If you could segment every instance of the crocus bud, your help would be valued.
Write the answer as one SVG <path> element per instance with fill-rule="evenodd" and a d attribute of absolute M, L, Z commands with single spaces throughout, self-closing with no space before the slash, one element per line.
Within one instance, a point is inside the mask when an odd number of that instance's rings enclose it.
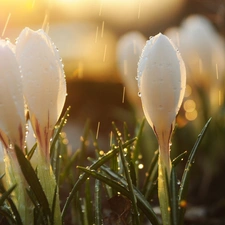
<path fill-rule="evenodd" d="M 25 28 L 18 37 L 16 47 L 16 55 L 21 68 L 25 99 L 28 107 L 31 122 L 38 142 L 45 153 L 46 158 L 49 158 L 48 146 L 55 125 L 62 111 L 65 102 L 66 92 L 66 84 L 63 67 L 58 51 L 46 33 L 42 30 L 34 31 L 28 28 Z"/>
<path fill-rule="evenodd" d="M 213 81 L 215 82 L 216 78 L 219 75 L 224 72 L 225 68 L 224 60 L 225 61 L 224 41 L 218 34 L 209 20 L 203 16 L 197 15 L 191 15 L 182 22 L 180 29 L 180 50 L 188 71 L 191 75 L 191 79 L 199 86 L 204 87 L 207 91 Z"/>
<path fill-rule="evenodd" d="M 58 51 L 46 33 L 42 30 L 34 31 L 28 28 L 25 28 L 18 37 L 16 47 L 16 56 L 21 67 L 22 75 L 23 89 L 25 98 L 29 113 L 31 123 L 38 143 L 37 160 L 37 171 L 39 179 L 48 200 L 50 208 L 54 206 L 54 223 L 57 225 L 62 224 L 58 191 L 58 189 L 55 197 L 55 187 L 57 187 L 56 181 L 51 167 L 49 149 L 50 151 L 50 142 L 54 129 L 56 123 L 60 116 L 65 102 L 66 94 L 66 82 L 62 63 Z"/>
<path fill-rule="evenodd" d="M 138 81 L 144 113 L 148 122 L 154 131 L 158 139 L 159 148 L 158 189 L 158 194 L 162 216 L 163 224 L 168 225 L 170 224 L 170 208 L 169 189 L 167 183 L 170 179 L 170 141 L 174 125 L 175 119 L 181 105 L 184 96 L 186 81 L 186 72 L 184 64 L 179 53 L 175 48 L 171 41 L 165 36 L 161 34 L 158 34 L 150 39 L 146 44 L 143 50 L 138 66 Z"/>
<path fill-rule="evenodd" d="M 137 82 L 135 79 L 137 75 L 137 66 L 141 53 L 146 41 L 146 39 L 141 33 L 133 31 L 126 34 L 121 37 L 118 42 L 117 47 L 117 54 L 118 68 L 122 78 L 122 80 L 125 86 L 127 95 L 129 100 L 135 105 L 139 105 L 140 103 L 140 99 L 137 94 L 138 90 L 138 87 Z"/>
<path fill-rule="evenodd" d="M 186 81 L 186 70 L 182 59 L 172 43 L 167 37 L 161 34 L 158 34 L 150 39 L 146 44 L 143 50 L 138 66 L 138 81 L 144 113 L 148 122 L 151 126 L 156 134 L 160 145 L 168 145 L 169 143 L 175 119 L 180 107 L 184 96 Z"/>
<path fill-rule="evenodd" d="M 25 118 L 24 101 L 23 97 L 21 76 L 18 63 L 17 62 L 14 50 L 14 46 L 8 41 L 0 40 L 0 128 L 3 133 L 7 136 L 9 140 L 9 144 L 18 145 L 22 150 L 24 146 L 25 132 Z M 3 142 L 7 142 L 6 140 Z M 9 146 L 5 146 L 6 148 Z"/>

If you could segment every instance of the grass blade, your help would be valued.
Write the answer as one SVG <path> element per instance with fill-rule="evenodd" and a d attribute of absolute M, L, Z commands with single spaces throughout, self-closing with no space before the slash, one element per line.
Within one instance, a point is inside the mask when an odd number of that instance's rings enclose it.
<path fill-rule="evenodd" d="M 170 189 L 171 191 L 170 195 L 171 197 L 171 214 L 172 224 L 174 225 L 178 225 L 179 210 L 178 207 L 178 191 L 177 176 L 176 171 L 174 166 L 172 166 L 171 171 Z"/>
<path fill-rule="evenodd" d="M 172 164 L 175 168 L 183 159 L 184 155 L 188 154 L 187 153 L 187 151 L 186 151 L 182 153 L 172 160 Z"/>
<path fill-rule="evenodd" d="M 200 144 L 205 133 L 211 120 L 211 117 L 207 122 L 198 136 L 198 137 L 190 154 L 186 163 L 184 172 L 182 176 L 180 187 L 178 195 L 178 199 L 179 205 L 182 201 L 186 201 L 186 199 L 188 188 L 189 179 L 190 175 L 191 167 L 194 162 L 195 156 L 196 155 L 199 144 Z M 186 208 L 184 207 L 180 207 L 179 218 L 179 223 L 180 225 L 183 224 L 184 212 L 185 214 Z"/>
<path fill-rule="evenodd" d="M 1 195 L 0 202 L 0 206 L 2 206 L 4 202 L 9 196 L 15 188 L 16 186 L 16 184 L 14 185 L 5 192 L 2 194 Z"/>
<path fill-rule="evenodd" d="M 138 162 L 138 158 L 140 151 L 141 135 L 142 137 L 143 130 L 145 123 L 146 119 L 144 118 L 141 123 L 139 130 L 138 128 L 137 136 L 137 140 L 134 147 L 134 153 L 133 160 L 134 166 L 137 160 Z"/>
<path fill-rule="evenodd" d="M 94 224 L 92 212 L 92 204 L 93 206 L 91 196 L 91 190 L 90 179 L 88 179 L 86 180 L 85 189 L 85 206 L 87 218 L 88 224 Z"/>
<path fill-rule="evenodd" d="M 88 177 L 88 175 L 86 174 L 82 174 L 74 185 L 67 199 L 65 204 L 64 205 L 62 212 L 62 218 L 64 218 L 65 214 L 65 213 L 67 210 L 75 195 L 75 194 L 80 186 L 83 184 Z M 94 163 L 88 168 L 92 169 L 97 169 L 112 158 L 113 157 L 119 152 L 119 147 L 114 147 L 114 149 L 109 151 L 108 153 L 107 153 L 100 159 Z M 137 138 L 134 138 L 126 142 L 122 145 L 123 147 L 124 148 L 132 144 L 136 139 Z"/>
<path fill-rule="evenodd" d="M 97 178 L 95 181 L 95 200 L 94 198 L 95 202 L 95 225 L 99 225 L 103 224 L 101 222 L 101 197 L 100 182 Z"/>
<path fill-rule="evenodd" d="M 20 149 L 19 147 L 15 146 L 15 151 L 20 167 L 23 174 L 27 182 L 30 186 L 37 200 L 42 207 L 46 215 L 51 216 L 51 212 L 49 206 L 46 196 L 43 190 L 39 180 L 33 168 L 30 163 L 26 158 L 23 153 Z"/>
<path fill-rule="evenodd" d="M 37 147 L 37 143 L 36 142 L 28 153 L 27 156 L 27 157 L 29 161 L 32 157 Z"/>
<path fill-rule="evenodd" d="M 84 172 L 91 176 L 92 176 L 97 179 L 117 190 L 117 192 L 119 192 L 125 196 L 130 199 L 131 198 L 131 194 L 124 185 L 122 179 L 121 182 L 116 181 L 101 174 L 94 170 L 88 169 L 81 167 L 77 167 L 80 169 Z M 136 196 L 137 200 L 137 204 L 138 206 L 143 212 L 152 224 L 153 225 L 158 225 L 160 224 L 156 215 L 152 209 L 151 205 L 149 203 L 142 194 L 137 188 L 133 187 L 134 191 L 134 193 Z"/>
<path fill-rule="evenodd" d="M 68 107 L 66 110 L 66 111 L 63 116 L 56 130 L 55 131 L 54 137 L 53 137 L 50 150 L 50 157 L 52 158 L 56 142 L 57 141 L 61 131 L 67 120 L 68 115 L 69 117 L 69 112 L 71 107 Z"/>
<path fill-rule="evenodd" d="M 130 199 L 132 203 L 133 208 L 133 212 L 134 212 L 133 216 L 135 220 L 135 224 L 138 225 L 140 225 L 140 221 L 139 214 L 137 206 L 137 202 L 136 197 L 134 193 L 133 186 L 131 178 L 128 167 L 127 162 L 123 153 L 123 149 L 121 144 L 120 147 L 120 152 L 122 163 L 123 165 L 126 178 L 127 179 L 128 187 L 131 197 Z"/>
<path fill-rule="evenodd" d="M 9 196 L 16 187 L 16 185 L 12 186 L 9 190 L 5 191 L 4 188 L 1 184 L 1 190 L 3 190 L 4 192 L 1 196 L 0 203 L 1 207 L 2 205 L 1 210 L 5 212 L 3 213 L 6 218 L 10 220 L 13 220 L 13 216 L 15 218 L 16 222 L 17 225 L 23 225 L 21 218 L 17 209 L 14 203 L 11 199 L 12 198 L 8 198 Z M 4 209 L 2 209 L 6 207 L 2 206 L 3 204 L 6 199 L 7 199 L 8 202 L 12 211 L 13 215 L 12 216 L 10 212 L 9 214 L 9 211 L 4 211 Z M 12 218 L 9 218 L 10 217 Z"/>
<path fill-rule="evenodd" d="M 145 196 L 147 200 L 151 195 L 155 187 L 154 182 L 157 181 L 158 171 L 158 154 L 159 154 L 158 150 L 156 151 L 155 151 L 154 155 L 151 161 L 147 174 L 144 184 L 143 191 L 144 196 Z"/>

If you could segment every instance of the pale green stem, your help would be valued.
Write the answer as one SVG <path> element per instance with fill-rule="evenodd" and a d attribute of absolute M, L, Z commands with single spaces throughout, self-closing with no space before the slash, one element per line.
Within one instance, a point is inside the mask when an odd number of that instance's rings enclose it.
<path fill-rule="evenodd" d="M 23 223 L 24 224 L 28 224 L 32 225 L 33 223 L 33 211 L 34 207 L 26 191 L 26 188 L 28 188 L 27 182 L 26 182 L 21 170 L 14 152 L 13 149 L 10 149 L 9 152 L 6 152 L 4 162 L 5 160 L 5 175 L 4 180 L 5 188 L 8 189 L 14 185 L 17 184 L 17 185 L 11 196 L 11 197 L 13 201 L 16 206 L 20 216 Z"/>
<path fill-rule="evenodd" d="M 52 209 L 52 205 L 54 197 L 55 192 L 55 188 L 57 188 L 56 197 L 55 207 L 54 212 L 54 225 L 62 225 L 61 213 L 60 206 L 59 196 L 58 187 L 56 181 L 55 176 L 52 169 L 50 162 L 45 157 L 43 149 L 40 148 L 40 145 L 38 145 L 38 154 L 37 159 L 38 157 L 37 171 L 38 177 L 45 193 L 49 204 L 50 209 Z"/>
<path fill-rule="evenodd" d="M 163 225 L 171 225 L 171 213 L 169 191 L 170 174 L 171 170 L 170 151 L 170 145 L 169 143 L 170 137 L 162 135 L 162 139 L 158 139 L 159 143 L 159 154 L 158 167 L 159 165 L 158 172 L 158 194 L 160 206 L 162 217 Z"/>

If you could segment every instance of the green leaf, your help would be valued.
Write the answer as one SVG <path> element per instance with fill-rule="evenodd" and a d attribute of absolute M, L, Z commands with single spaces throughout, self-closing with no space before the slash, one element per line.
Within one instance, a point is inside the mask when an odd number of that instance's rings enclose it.
<path fill-rule="evenodd" d="M 84 173 L 85 174 L 80 175 L 79 179 L 77 181 L 74 185 L 70 193 L 62 210 L 62 218 L 64 218 L 66 212 L 70 204 L 75 196 L 76 193 L 78 189 L 85 181 L 88 177 L 88 175 Z M 104 156 L 94 163 L 88 168 L 92 169 L 97 169 L 102 165 L 108 161 L 113 157 L 119 152 L 119 147 L 114 147 L 114 149 L 107 152 Z M 124 148 L 125 148 L 133 143 L 136 139 L 137 138 L 134 138 L 126 142 L 122 145 L 123 147 Z"/>
<path fill-rule="evenodd" d="M 56 142 L 58 139 L 61 131 L 67 120 L 68 115 L 69 117 L 69 112 L 71 107 L 68 107 L 61 120 L 60 123 L 55 131 L 52 141 L 50 151 L 50 157 L 53 158 L 51 157 L 55 154 L 53 154 Z"/>
<path fill-rule="evenodd" d="M 119 192 L 125 196 L 130 199 L 131 197 L 131 193 L 127 190 L 127 186 L 128 185 L 124 186 L 124 182 L 126 181 L 119 180 L 122 182 L 116 181 L 103 175 L 99 173 L 94 170 L 88 169 L 81 167 L 77 167 L 89 175 L 92 176 L 97 179 L 117 190 L 117 192 Z M 152 224 L 153 225 L 158 225 L 160 224 L 156 215 L 152 209 L 151 205 L 149 203 L 138 189 L 133 186 L 135 197 L 136 195 L 137 200 L 137 204 L 138 206 L 143 212 Z M 113 171 L 110 172 L 114 173 Z"/>
<path fill-rule="evenodd" d="M 89 224 L 94 224 L 92 212 L 92 207 L 93 205 L 91 197 L 91 189 L 90 180 L 89 177 L 86 181 L 85 186 L 85 206 L 88 223 Z"/>
<path fill-rule="evenodd" d="M 188 154 L 187 153 L 187 151 L 186 151 L 182 153 L 178 156 L 172 160 L 172 166 L 176 167 L 183 159 L 184 155 Z"/>
<path fill-rule="evenodd" d="M 123 165 L 126 178 L 127 179 L 128 187 L 131 197 L 130 199 L 132 203 L 134 216 L 135 222 L 136 225 L 139 225 L 140 223 L 139 214 L 137 206 L 137 201 L 136 197 L 134 193 L 133 186 L 129 171 L 128 167 L 127 162 L 123 153 L 123 149 L 121 143 L 120 146 L 120 154 L 122 162 Z"/>
<path fill-rule="evenodd" d="M 165 164 L 165 163 L 160 155 L 159 154 L 158 165 L 158 195 L 160 206 L 163 224 L 164 225 L 171 225 L 171 212 L 170 197 L 170 193 L 169 178 L 170 172 L 168 175 L 168 169 Z"/>
<path fill-rule="evenodd" d="M 137 186 L 137 178 L 136 174 L 135 167 L 132 161 L 130 161 L 129 164 L 130 178 L 131 176 L 132 184 L 135 186 Z"/>
<path fill-rule="evenodd" d="M 14 215 L 15 217 L 17 216 L 12 214 L 12 213 L 9 208 L 4 206 L 0 206 L 0 214 L 7 219 L 7 222 L 11 225 L 15 225 L 20 224 L 18 225 L 23 225 L 21 221 L 17 223 L 18 222 L 14 220 L 17 218 L 14 219 Z"/>
<path fill-rule="evenodd" d="M 4 201 L 7 200 L 10 206 L 11 210 L 13 214 L 12 216 L 11 212 L 7 211 L 6 208 L 7 207 L 2 206 L 0 211 L 3 211 L 1 212 L 0 213 L 2 214 L 9 220 L 15 221 L 14 220 L 15 217 L 16 223 L 18 225 L 23 225 L 21 218 L 17 209 L 14 203 L 9 196 L 16 187 L 16 185 L 13 186 L 8 190 L 6 192 L 3 186 L 1 186 L 1 190 L 5 191 L 4 192 L 1 197 L 0 201 L 0 205 L 3 205 Z M 4 209 L 5 207 L 5 211 Z"/>
<path fill-rule="evenodd" d="M 159 150 L 155 151 L 154 156 L 152 158 L 147 174 L 144 184 L 143 191 L 143 193 L 147 200 L 150 196 L 152 196 L 154 190 L 156 186 L 155 184 L 157 180 L 158 172 L 158 160 Z"/>
<path fill-rule="evenodd" d="M 143 130 L 145 123 L 146 119 L 144 118 L 142 121 L 137 133 L 137 141 L 135 143 L 134 147 L 134 151 L 133 162 L 135 166 L 135 162 L 139 159 L 138 158 L 140 151 L 141 135 L 142 137 Z"/>
<path fill-rule="evenodd" d="M 208 127 L 211 120 L 211 118 L 210 118 L 205 125 L 199 135 L 189 156 L 187 162 L 185 166 L 184 172 L 182 176 L 180 187 L 178 195 L 178 199 L 179 205 L 182 201 L 186 202 L 186 199 L 188 190 L 188 186 L 190 177 L 190 173 L 197 151 L 198 147 L 201 142 L 204 135 Z M 182 225 L 183 223 L 184 216 L 186 209 L 184 206 L 183 208 L 181 204 L 180 206 L 179 219 L 179 224 Z"/>
<path fill-rule="evenodd" d="M 95 225 L 102 225 L 101 220 L 101 196 L 100 181 L 96 179 L 95 182 L 95 192 L 94 196 L 95 206 Z"/>
<path fill-rule="evenodd" d="M 15 146 L 15 151 L 20 167 L 23 174 L 27 182 L 30 186 L 37 200 L 42 207 L 45 214 L 51 217 L 51 212 L 46 196 L 44 192 L 37 176 L 29 161 L 26 158 L 21 150 L 18 146 Z"/>
<path fill-rule="evenodd" d="M 54 198 L 53 199 L 51 213 L 52 211 L 51 220 L 51 224 L 54 225 L 55 224 L 54 221 L 54 215 L 56 206 L 57 194 L 57 190 L 58 188 L 56 184 L 54 192 Z"/>
<path fill-rule="evenodd" d="M 178 225 L 179 212 L 178 205 L 178 184 L 177 176 L 175 168 L 176 167 L 172 164 L 171 172 L 170 187 L 171 205 L 171 214 L 172 224 L 174 225 Z"/>
<path fill-rule="evenodd" d="M 112 126 L 114 130 L 115 136 L 116 134 L 117 141 L 122 141 L 123 140 L 122 135 L 115 123 L 116 122 L 112 122 Z"/>
<path fill-rule="evenodd" d="M 16 186 L 16 184 L 14 185 L 5 192 L 2 194 L 1 195 L 0 202 L 0 206 L 2 206 L 4 202 L 9 196 L 15 188 Z"/>
<path fill-rule="evenodd" d="M 32 157 L 37 147 L 37 143 L 36 142 L 28 153 L 27 155 L 27 159 L 30 160 Z"/>

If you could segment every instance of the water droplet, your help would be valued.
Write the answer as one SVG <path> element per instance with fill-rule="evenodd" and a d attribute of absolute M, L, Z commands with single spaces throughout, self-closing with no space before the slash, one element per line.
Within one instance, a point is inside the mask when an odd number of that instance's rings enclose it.
<path fill-rule="evenodd" d="M 141 97 L 141 92 L 138 92 L 138 96 Z"/>

